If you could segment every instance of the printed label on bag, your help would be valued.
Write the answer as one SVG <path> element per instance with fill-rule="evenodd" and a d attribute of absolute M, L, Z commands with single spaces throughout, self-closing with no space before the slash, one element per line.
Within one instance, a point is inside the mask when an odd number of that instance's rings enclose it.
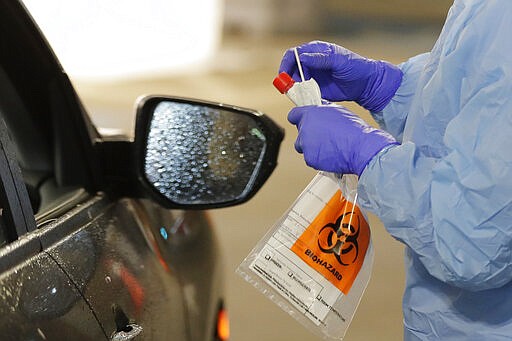
<path fill-rule="evenodd" d="M 324 324 L 324 320 L 328 313 L 333 313 L 342 323 L 351 318 L 346 313 L 335 308 L 335 304 L 339 297 L 348 293 L 363 263 L 370 240 L 370 233 L 368 225 L 364 217 L 357 207 L 343 198 L 336 183 L 326 177 L 317 177 L 295 203 L 250 265 L 250 269 L 271 286 L 277 290 L 294 306 L 317 325 Z"/>
<path fill-rule="evenodd" d="M 347 200 L 342 196 L 341 191 L 337 191 L 323 209 L 292 246 L 292 251 L 310 266 L 321 274 L 346 295 L 350 289 L 363 263 L 370 240 L 370 231 L 367 222 L 357 206 Z"/>

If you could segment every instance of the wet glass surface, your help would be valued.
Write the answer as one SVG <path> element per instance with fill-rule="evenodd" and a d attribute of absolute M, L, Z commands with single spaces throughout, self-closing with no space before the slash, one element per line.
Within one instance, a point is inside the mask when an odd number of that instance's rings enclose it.
<path fill-rule="evenodd" d="M 146 178 L 166 197 L 180 204 L 206 204 L 235 200 L 247 191 L 254 180 L 255 171 L 259 168 L 266 146 L 265 136 L 251 117 L 231 111 L 183 103 L 164 101 L 156 107 L 149 131 L 145 163 Z"/>

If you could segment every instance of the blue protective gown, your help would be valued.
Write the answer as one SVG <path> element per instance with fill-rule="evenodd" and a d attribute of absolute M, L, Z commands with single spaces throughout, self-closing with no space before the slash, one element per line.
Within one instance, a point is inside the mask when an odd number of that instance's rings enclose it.
<path fill-rule="evenodd" d="M 431 52 L 414 57 L 399 66 L 404 73 L 403 82 L 392 100 L 382 112 L 373 114 L 378 123 L 403 143 L 386 149 L 372 160 L 360 177 L 359 192 L 361 206 L 376 214 L 381 220 L 390 234 L 405 244 L 407 276 L 403 307 L 406 340 L 512 340 L 512 10 L 512 0 L 456 0 L 450 10 L 442 32 Z"/>

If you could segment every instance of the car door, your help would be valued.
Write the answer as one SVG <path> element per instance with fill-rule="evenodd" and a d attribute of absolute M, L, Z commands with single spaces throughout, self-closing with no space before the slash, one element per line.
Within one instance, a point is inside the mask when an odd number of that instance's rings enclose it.
<path fill-rule="evenodd" d="M 142 332 L 143 339 L 161 339 L 172 337 L 178 340 L 187 340 L 186 313 L 178 276 L 162 263 L 148 233 L 141 224 L 140 210 L 135 209 L 135 201 L 100 192 L 99 167 L 96 161 L 94 143 L 99 137 L 83 111 L 70 82 L 30 17 L 18 1 L 0 0 L 0 115 L 6 126 L 2 140 L 12 141 L 12 153 L 5 156 L 9 165 L 19 170 L 15 190 L 10 189 L 8 181 L 3 182 L 4 197 L 10 198 L 6 213 L 13 212 L 4 234 L 6 243 L 0 251 L 2 290 L 0 339 L 47 339 L 94 340 L 120 337 L 126 341 Z"/>
<path fill-rule="evenodd" d="M 58 339 L 95 340 L 106 338 L 93 313 L 75 285 L 50 254 L 42 250 L 38 232 L 35 228 L 35 221 L 28 195 L 4 121 L 0 117 L 0 288 L 0 340 L 35 340 Z"/>

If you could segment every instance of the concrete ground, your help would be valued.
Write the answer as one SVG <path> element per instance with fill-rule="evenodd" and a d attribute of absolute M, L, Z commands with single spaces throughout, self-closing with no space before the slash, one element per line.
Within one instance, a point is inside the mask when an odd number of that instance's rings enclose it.
<path fill-rule="evenodd" d="M 286 129 L 286 137 L 282 145 L 278 167 L 267 183 L 251 201 L 241 206 L 211 211 L 211 215 L 218 228 L 217 232 L 223 252 L 225 264 L 227 299 L 231 319 L 232 341 L 262 341 L 285 340 L 304 341 L 320 340 L 258 292 L 235 273 L 235 269 L 265 233 L 290 205 L 316 173 L 307 167 L 293 148 L 296 132 L 294 127 L 287 123 L 286 116 L 291 105 L 287 98 L 279 94 L 272 85 L 282 54 L 288 47 L 313 39 L 334 41 L 363 55 L 378 59 L 384 59 L 397 63 L 411 56 L 430 49 L 438 32 L 434 29 L 421 31 L 397 32 L 360 32 L 347 36 L 316 37 L 294 36 L 251 37 L 231 36 L 225 37 L 220 51 L 201 74 L 179 75 L 162 75 L 157 78 L 130 80 L 120 83 L 103 83 L 99 84 L 76 82 L 77 87 L 95 122 L 103 127 L 118 127 L 129 132 L 133 127 L 133 103 L 138 96 L 144 94 L 165 94 L 199 98 L 253 108 L 263 111 Z M 404 280 L 403 261 L 403 247 L 386 233 L 382 225 L 374 216 L 369 216 L 376 253 L 372 279 L 346 336 L 346 341 L 373 340 L 402 340 L 401 298 Z M 349 106 L 368 119 L 367 114 L 355 106 Z"/>

